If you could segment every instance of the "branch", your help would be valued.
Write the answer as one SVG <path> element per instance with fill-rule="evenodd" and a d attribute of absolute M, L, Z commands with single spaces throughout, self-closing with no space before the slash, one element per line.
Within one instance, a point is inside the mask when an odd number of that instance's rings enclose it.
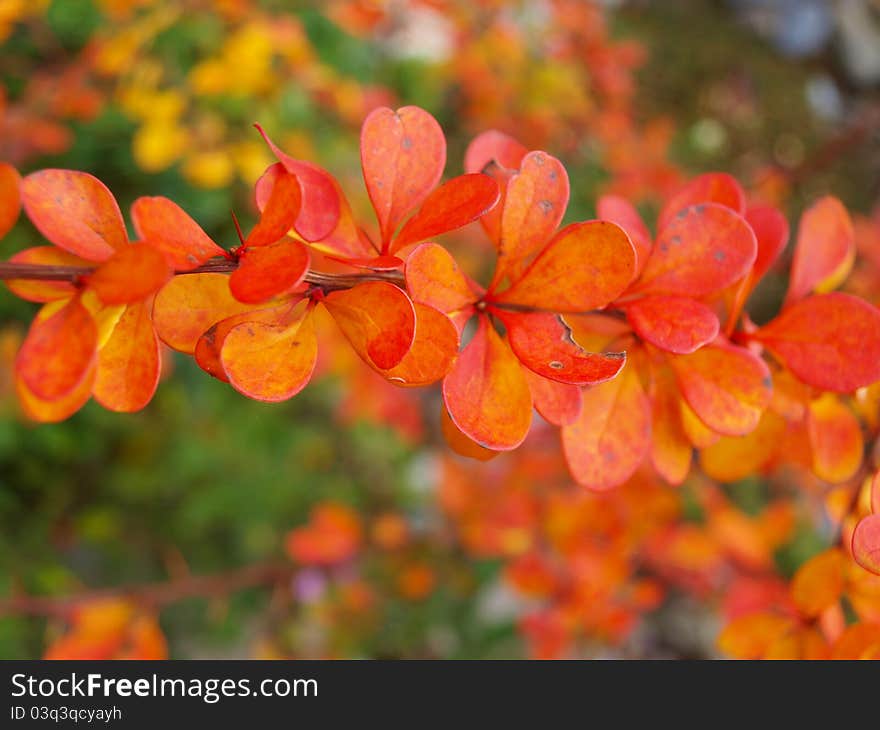
<path fill-rule="evenodd" d="M 121 598 L 129 599 L 141 606 L 147 606 L 154 609 L 189 598 L 221 597 L 248 588 L 274 585 L 291 579 L 296 574 L 296 568 L 290 564 L 270 563 L 259 563 L 221 573 L 186 576 L 175 580 L 85 591 L 65 596 L 41 596 L 21 595 L 0 599 L 0 615 L 18 614 L 67 618 L 78 605 L 104 599 Z"/>
<path fill-rule="evenodd" d="M 95 271 L 95 267 L 62 266 L 8 262 L 0 262 L 0 280 L 33 280 L 78 282 Z M 367 273 L 345 274 L 331 274 L 309 270 L 305 276 L 305 281 L 326 291 L 349 289 L 367 281 L 385 281 L 403 289 L 405 279 L 400 271 L 371 271 Z M 208 262 L 191 271 L 177 271 L 174 275 L 183 275 L 201 273 L 230 273 L 238 267 L 238 263 L 231 260 L 217 259 Z"/>

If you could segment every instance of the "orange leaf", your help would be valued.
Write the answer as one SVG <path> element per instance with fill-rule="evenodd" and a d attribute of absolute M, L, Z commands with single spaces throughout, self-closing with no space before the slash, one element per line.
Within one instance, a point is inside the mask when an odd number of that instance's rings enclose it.
<path fill-rule="evenodd" d="M 248 321 L 232 327 L 223 339 L 220 351 L 220 359 L 229 383 L 238 391 L 247 397 L 267 402 L 279 402 L 289 399 L 301 391 L 308 383 L 313 373 L 317 357 L 317 341 L 311 316 L 312 307 L 308 305 L 290 321 L 282 324 L 257 321 Z"/>
<path fill-rule="evenodd" d="M 0 238 L 6 235 L 17 222 L 21 207 L 21 179 L 16 169 L 7 163 L 0 162 Z"/>
<path fill-rule="evenodd" d="M 100 262 L 110 257 L 115 251 L 129 244 L 121 213 L 113 195 L 100 180 L 84 172 L 54 169 L 46 169 L 28 175 L 22 182 L 22 201 L 28 217 L 48 240 L 67 251 L 90 261 Z"/>
<path fill-rule="evenodd" d="M 70 297 L 78 291 L 72 283 L 61 281 L 22 280 L 6 280 L 5 283 L 10 290 L 18 296 L 29 301 L 38 302 L 47 302 Z M 69 253 L 55 246 L 40 246 L 23 250 L 12 256 L 9 261 L 13 263 L 18 263 L 61 266 L 91 267 L 91 263 Z"/>
<path fill-rule="evenodd" d="M 548 379 L 528 369 L 523 369 L 524 373 L 528 382 L 535 410 L 547 421 L 556 426 L 563 426 L 572 424 L 579 418 L 582 408 L 582 402 L 581 389 L 577 386 Z"/>
<path fill-rule="evenodd" d="M 419 246 L 411 253 L 406 262 L 405 275 L 408 290 L 414 301 L 429 305 L 446 314 L 451 314 L 464 310 L 469 313 L 471 306 L 477 298 L 453 257 L 442 247 L 433 243 L 426 243 Z"/>
<path fill-rule="evenodd" d="M 261 210 L 261 216 L 256 226 L 250 232 L 245 243 L 245 247 L 260 246 L 266 246 L 282 239 L 294 226 L 299 214 L 302 196 L 300 186 L 296 176 L 285 171 L 275 176 L 270 195 Z"/>
<path fill-rule="evenodd" d="M 597 203 L 597 214 L 600 219 L 610 221 L 618 225 L 628 234 L 635 250 L 637 258 L 636 273 L 638 274 L 643 268 L 651 254 L 652 246 L 652 236 L 635 207 L 627 199 L 614 195 L 605 195 L 600 197 Z"/>
<path fill-rule="evenodd" d="M 652 417 L 651 461 L 658 474 L 669 483 L 676 485 L 681 484 L 687 476 L 690 469 L 692 457 L 692 447 L 682 424 L 679 403 L 680 399 L 672 371 L 665 363 L 652 361 L 652 386 L 651 395 Z"/>
<path fill-rule="evenodd" d="M 482 461 L 488 461 L 498 456 L 501 452 L 488 449 L 478 444 L 461 432 L 451 419 L 446 408 L 441 409 L 441 427 L 444 439 L 449 447 L 458 455 Z"/>
<path fill-rule="evenodd" d="M 496 298 L 499 303 L 529 306 L 562 313 L 577 313 L 603 307 L 618 296 L 631 282 L 635 268 L 635 252 L 629 239 L 623 230 L 613 223 L 601 221 L 590 221 L 567 226 L 544 248 L 518 280 Z"/>
<path fill-rule="evenodd" d="M 299 234 L 307 241 L 320 241 L 332 234 L 339 224 L 343 202 L 343 197 L 338 185 L 333 177 L 323 169 L 311 163 L 292 158 L 275 145 L 259 124 L 255 126 L 285 170 L 297 178 L 301 195 L 301 203 L 294 227 Z M 261 188 L 267 192 L 262 202 L 260 199 L 261 185 L 257 185 L 258 203 L 268 204 L 271 194 L 267 189 L 278 177 L 279 169 L 272 166 L 267 172 L 273 171 L 270 176 L 264 175 L 259 182 L 265 183 Z"/>
<path fill-rule="evenodd" d="M 213 325 L 200 336 L 193 353 L 197 363 L 205 372 L 224 382 L 228 381 L 221 359 L 221 351 L 226 335 L 235 327 L 246 322 L 256 322 L 277 324 L 282 316 L 290 311 L 296 304 L 285 300 L 280 306 L 248 311 L 233 315 L 222 320 Z"/>
<path fill-rule="evenodd" d="M 690 297 L 678 296 L 646 296 L 626 306 L 627 318 L 636 333 L 644 340 L 665 351 L 681 354 L 691 353 L 715 339 L 719 329 L 719 323 L 714 311 L 704 304 Z"/>
<path fill-rule="evenodd" d="M 406 294 L 392 284 L 385 282 L 367 282 L 351 289 L 332 292 L 323 300 L 325 306 L 356 351 L 367 363 L 381 370 L 388 370 L 400 364 L 413 345 L 415 334 L 415 310 L 412 302 Z"/>
<path fill-rule="evenodd" d="M 233 315 L 253 310 L 259 307 L 240 302 L 233 297 L 229 289 L 229 278 L 223 274 L 202 273 L 176 276 L 157 293 L 154 301 L 152 317 L 157 334 L 164 343 L 176 350 L 192 355 L 200 336 L 214 324 Z"/>
<path fill-rule="evenodd" d="M 172 271 L 163 253 L 158 249 L 145 243 L 137 243 L 120 248 L 87 278 L 87 285 L 106 305 L 125 304 L 142 300 L 160 289 L 172 276 Z"/>
<path fill-rule="evenodd" d="M 758 282 L 778 259 L 787 244 L 789 236 L 789 225 L 785 216 L 776 208 L 768 205 L 756 204 L 747 209 L 744 216 L 755 234 L 757 245 L 757 253 L 751 276 L 753 282 Z"/>
<path fill-rule="evenodd" d="M 802 381 L 819 389 L 837 392 L 850 392 L 880 380 L 880 310 L 859 298 L 843 293 L 835 292 L 823 295 L 815 295 L 796 302 L 785 308 L 780 315 L 754 333 L 753 337 L 762 343 Z"/>
<path fill-rule="evenodd" d="M 149 403 L 157 387 L 161 369 L 160 346 L 152 325 L 148 306 L 143 302 L 136 302 L 126 307 L 109 338 L 99 351 L 96 377 L 93 390 L 96 401 L 110 410 L 121 412 L 134 412 L 140 410 Z"/>
<path fill-rule="evenodd" d="M 89 399 L 91 395 L 96 373 L 96 365 L 93 361 L 79 384 L 66 394 L 57 399 L 45 400 L 38 397 L 30 390 L 20 377 L 16 377 L 15 383 L 16 393 L 24 415 L 32 420 L 42 423 L 55 423 L 66 419 L 79 410 Z"/>
<path fill-rule="evenodd" d="M 578 483 L 592 490 L 606 490 L 620 485 L 630 477 L 641 463 L 650 446 L 651 434 L 651 417 L 650 404 L 633 366 L 624 369 L 616 379 L 584 390 L 582 412 L 578 421 L 571 425 L 563 427 L 561 431 L 564 454 L 571 474 Z"/>
<path fill-rule="evenodd" d="M 735 178 L 725 173 L 706 173 L 693 179 L 671 197 L 663 207 L 658 219 L 658 230 L 662 230 L 683 208 L 703 203 L 713 203 L 721 205 L 741 214 L 745 209 L 745 194 L 741 186 Z"/>
<path fill-rule="evenodd" d="M 132 205 L 131 212 L 135 230 L 141 239 L 163 252 L 174 269 L 180 271 L 188 271 L 204 263 L 213 257 L 225 256 L 224 250 L 218 246 L 186 212 L 170 199 L 163 197 L 139 197 Z"/>
<path fill-rule="evenodd" d="M 495 180 L 484 174 L 477 173 L 463 175 L 453 178 L 431 192 L 425 200 L 418 212 L 409 219 L 399 232 L 389 249 L 393 253 L 407 246 L 462 227 L 482 216 L 499 201 L 499 188 Z"/>
<path fill-rule="evenodd" d="M 808 617 L 815 617 L 834 604 L 840 599 L 844 589 L 844 579 L 845 559 L 840 550 L 833 548 L 816 555 L 801 566 L 794 575 L 791 585 L 792 599 L 803 614 Z"/>
<path fill-rule="evenodd" d="M 498 244 L 498 261 L 490 290 L 503 280 L 505 274 L 517 275 L 521 272 L 523 262 L 550 239 L 562 221 L 569 200 L 570 190 L 567 172 L 559 160 L 543 152 L 535 151 L 528 154 L 523 158 L 520 170 L 508 180 L 501 218 L 500 240 Z"/>
<path fill-rule="evenodd" d="M 880 576 L 880 514 L 872 514 L 861 519 L 857 524 L 853 533 L 852 542 L 852 550 L 854 558 L 862 568 Z"/>
<path fill-rule="evenodd" d="M 310 259 L 308 249 L 302 243 L 292 240 L 281 240 L 270 245 L 261 245 L 246 249 L 240 258 L 238 267 L 229 277 L 229 286 L 233 296 L 238 300 L 245 303 L 260 303 L 291 291 L 301 284 L 309 269 Z"/>
<path fill-rule="evenodd" d="M 528 433 L 532 416 L 532 404 L 529 386 L 518 360 L 490 324 L 487 317 L 481 315 L 476 333 L 459 356 L 443 383 L 443 398 L 452 421 L 468 437 L 481 446 L 498 451 L 511 450 L 520 445 Z"/>
<path fill-rule="evenodd" d="M 728 208 L 711 202 L 682 209 L 659 233 L 650 257 L 633 289 L 642 293 L 679 295 L 684 292 L 693 297 L 702 297 L 718 291 L 744 277 L 755 261 L 757 250 L 755 235 L 745 219 Z"/>
<path fill-rule="evenodd" d="M 769 405 L 771 394 L 771 376 L 766 364 L 749 350 L 721 342 L 717 342 L 688 355 L 669 355 L 669 361 L 675 372 L 679 387 L 684 398 L 702 422 L 712 430 L 724 435 L 743 435 L 753 430 L 757 426 L 764 409 Z"/>
<path fill-rule="evenodd" d="M 44 309 L 34 320 L 17 356 L 15 364 L 17 373 L 28 390 L 39 399 L 50 401 L 61 399 L 75 390 L 85 378 L 94 364 L 98 341 L 98 330 L 94 319 L 78 298 L 73 298 L 54 313 L 43 316 Z M 45 307 L 55 307 L 50 304 Z"/>
<path fill-rule="evenodd" d="M 811 448 L 814 473 L 820 478 L 831 483 L 843 483 L 853 476 L 861 465 L 864 447 L 860 423 L 850 409 L 840 401 L 836 394 L 826 393 L 809 403 L 806 422 Z"/>
<path fill-rule="evenodd" d="M 712 478 L 724 483 L 731 483 L 759 473 L 778 449 L 786 426 L 786 420 L 769 409 L 764 412 L 758 425 L 754 431 L 742 436 L 724 436 L 700 451 L 700 465 L 704 472 Z"/>
<path fill-rule="evenodd" d="M 786 297 L 786 305 L 795 302 L 814 291 L 821 293 L 830 291 L 838 286 L 849 272 L 855 258 L 855 238 L 852 221 L 846 209 L 836 197 L 827 196 L 820 199 L 804 212 L 799 225 L 798 236 L 790 273 L 789 287 Z"/>
<path fill-rule="evenodd" d="M 625 353 L 591 353 L 581 348 L 574 340 L 570 329 L 560 317 L 551 313 L 520 313 L 491 308 L 491 312 L 501 320 L 507 330 L 508 339 L 512 350 L 522 363 L 537 374 L 554 381 L 578 385 L 591 385 L 608 380 L 616 376 L 625 364 Z"/>
<path fill-rule="evenodd" d="M 415 337 L 412 346 L 399 364 L 391 369 L 382 371 L 382 375 L 391 382 L 405 387 L 425 386 L 440 380 L 449 372 L 458 354 L 459 346 L 459 333 L 452 321 L 444 314 L 430 306 L 419 303 L 413 303 L 416 319 Z"/>
<path fill-rule="evenodd" d="M 364 121 L 361 132 L 361 160 L 366 187 L 379 221 L 382 241 L 386 246 L 400 223 L 407 214 L 423 203 L 440 179 L 446 162 L 446 142 L 440 126 L 430 114 L 416 106 L 405 106 L 396 111 L 383 107 L 373 110 Z"/>

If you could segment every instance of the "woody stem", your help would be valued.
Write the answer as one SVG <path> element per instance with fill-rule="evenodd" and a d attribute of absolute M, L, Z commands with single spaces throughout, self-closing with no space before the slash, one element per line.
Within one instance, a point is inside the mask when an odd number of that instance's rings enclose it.
<path fill-rule="evenodd" d="M 25 280 L 64 281 L 74 283 L 94 272 L 95 267 L 64 266 L 7 262 L 0 262 L 0 280 Z M 367 281 L 385 281 L 403 289 L 405 279 L 400 271 L 371 271 L 367 273 L 339 274 L 325 273 L 311 270 L 306 273 L 304 281 L 327 291 L 349 289 Z M 238 267 L 238 262 L 231 260 L 215 259 L 189 271 L 174 273 L 180 275 L 202 273 L 230 273 Z"/>

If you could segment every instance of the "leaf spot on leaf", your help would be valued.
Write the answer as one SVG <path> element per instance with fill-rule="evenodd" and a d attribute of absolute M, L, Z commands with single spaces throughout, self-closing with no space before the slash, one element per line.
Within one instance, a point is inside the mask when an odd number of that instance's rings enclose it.
<path fill-rule="evenodd" d="M 555 360 L 549 362 L 549 367 L 550 367 L 555 370 L 560 370 L 564 368 L 564 363 Z"/>
<path fill-rule="evenodd" d="M 412 141 L 410 137 L 407 136 L 402 139 L 401 145 L 402 149 L 406 150 L 410 150 L 413 145 Z"/>

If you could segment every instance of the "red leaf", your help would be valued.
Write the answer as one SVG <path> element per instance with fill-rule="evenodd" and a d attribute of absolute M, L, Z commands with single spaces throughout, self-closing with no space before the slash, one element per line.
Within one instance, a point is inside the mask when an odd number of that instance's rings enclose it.
<path fill-rule="evenodd" d="M 683 291 L 695 298 L 712 294 L 743 278 L 751 269 L 757 254 L 757 243 L 752 229 L 742 217 L 728 208 L 711 202 L 683 209 L 666 225 L 661 229 L 649 260 L 633 290 L 643 293 L 680 295 Z"/>
<path fill-rule="evenodd" d="M 6 163 L 0 162 L 0 238 L 4 237 L 17 222 L 21 207 L 21 179 L 15 168 Z"/>
<path fill-rule="evenodd" d="M 135 243 L 121 248 L 99 266 L 97 270 L 87 278 L 87 286 L 95 292 L 104 304 L 110 305 L 131 303 L 142 300 L 160 289 L 172 276 L 172 271 L 164 254 L 158 249 L 145 243 Z"/>
<path fill-rule="evenodd" d="M 443 382 L 443 398 L 450 417 L 460 431 L 481 446 L 498 451 L 512 450 L 521 444 L 529 431 L 532 415 L 532 404 L 529 386 L 519 362 L 488 321 L 487 317 L 481 316 L 476 332 Z"/>
<path fill-rule="evenodd" d="M 812 296 L 794 303 L 784 309 L 780 315 L 753 334 L 754 338 L 762 343 L 802 381 L 819 389 L 847 393 L 880 380 L 880 310 L 859 298 L 843 293 L 835 292 L 829 294 Z"/>
<path fill-rule="evenodd" d="M 280 402 L 293 397 L 307 385 L 314 370 L 317 357 L 317 343 L 310 306 L 306 306 L 295 318 L 285 324 L 250 321 L 233 326 L 224 338 L 220 352 L 221 362 L 230 384 L 244 396 L 267 402 Z"/>
<path fill-rule="evenodd" d="M 577 385 L 591 385 L 608 380 L 616 376 L 624 366 L 626 358 L 625 353 L 592 353 L 583 349 L 574 340 L 570 329 L 559 316 L 549 313 L 526 313 L 510 312 L 493 308 L 492 313 L 499 317 L 505 326 L 511 348 L 519 360 L 531 370 L 550 380 Z"/>
<path fill-rule="evenodd" d="M 751 276 L 753 282 L 758 282 L 778 259 L 787 244 L 789 236 L 789 225 L 785 216 L 776 208 L 768 205 L 756 204 L 747 209 L 744 216 L 755 234 L 757 245 L 757 253 Z"/>
<path fill-rule="evenodd" d="M 528 382 L 535 410 L 548 422 L 556 426 L 563 426 L 572 424 L 579 418 L 582 408 L 582 401 L 581 390 L 578 386 L 547 379 L 528 369 L 523 369 L 524 373 Z"/>
<path fill-rule="evenodd" d="M 592 490 L 606 490 L 618 486 L 627 480 L 639 466 L 648 450 L 651 437 L 651 421 L 650 404 L 643 390 L 634 367 L 628 367 L 614 380 L 586 389 L 583 393 L 582 413 L 578 421 L 561 429 L 563 450 L 571 474 L 578 483 Z"/>
<path fill-rule="evenodd" d="M 4 282 L 10 290 L 18 296 L 29 301 L 38 302 L 47 302 L 70 297 L 78 290 L 72 283 L 61 281 L 21 280 L 8 280 Z M 23 250 L 17 253 L 8 260 L 13 263 L 18 263 L 60 266 L 91 267 L 91 263 L 69 253 L 55 246 L 40 246 Z"/>
<path fill-rule="evenodd" d="M 745 194 L 741 186 L 735 178 L 725 173 L 706 173 L 695 178 L 689 182 L 669 199 L 662 209 L 658 219 L 658 230 L 662 230 L 683 208 L 703 203 L 715 203 L 721 205 L 741 214 L 745 211 Z"/>
<path fill-rule="evenodd" d="M 365 183 L 379 222 L 383 245 L 387 246 L 395 230 L 406 215 L 424 202 L 441 177 L 446 159 L 446 142 L 440 126 L 430 114 L 418 107 L 406 106 L 394 111 L 384 107 L 376 109 L 367 116 L 361 129 L 361 159 Z"/>
<path fill-rule="evenodd" d="M 261 211 L 261 218 L 249 234 L 245 243 L 246 247 L 261 246 L 266 246 L 282 239 L 294 226 L 299 214 L 302 196 L 299 183 L 296 176 L 286 172 L 275 176 L 269 197 Z"/>
<path fill-rule="evenodd" d="M 406 260 L 405 275 L 408 290 L 414 301 L 427 304 L 448 315 L 464 310 L 470 313 L 471 307 L 477 298 L 453 257 L 442 247 L 433 243 L 425 243 L 416 248 Z"/>
<path fill-rule="evenodd" d="M 494 162 L 502 167 L 512 170 L 517 170 L 528 151 L 526 147 L 510 136 L 496 130 L 488 130 L 475 137 L 468 146 L 465 154 L 464 168 L 467 173 L 482 172 L 486 167 Z"/>
<path fill-rule="evenodd" d="M 865 517 L 856 524 L 852 539 L 852 550 L 855 561 L 862 567 L 872 573 L 880 575 L 880 514 L 874 514 Z"/>
<path fill-rule="evenodd" d="M 518 280 L 495 298 L 499 303 L 529 306 L 562 313 L 577 313 L 603 307 L 623 292 L 632 280 L 635 269 L 635 251 L 626 233 L 615 224 L 603 221 L 591 221 L 567 226 L 544 248 Z"/>
<path fill-rule="evenodd" d="M 697 300 L 681 296 L 646 296 L 626 306 L 627 317 L 635 332 L 644 340 L 668 352 L 683 354 L 691 353 L 715 339 L 719 330 L 719 322 L 713 310 Z"/>
<path fill-rule="evenodd" d="M 418 212 L 408 220 L 394 240 L 389 250 L 393 253 L 408 245 L 426 240 L 461 227 L 477 219 L 496 204 L 499 198 L 499 186 L 491 177 L 481 174 L 467 174 L 453 178 L 431 192 Z"/>
<path fill-rule="evenodd" d="M 391 369 L 382 371 L 382 375 L 391 382 L 406 387 L 425 386 L 440 380 L 449 372 L 458 354 L 459 346 L 459 333 L 452 321 L 446 315 L 427 305 L 419 303 L 413 303 L 416 319 L 416 331 L 412 346 L 399 364 Z"/>
<path fill-rule="evenodd" d="M 752 431 L 757 425 L 765 408 L 769 405 L 771 390 L 770 372 L 763 360 L 748 350 L 722 342 L 716 342 L 688 355 L 669 355 L 668 359 L 675 372 L 680 390 L 688 404 L 704 424 L 718 433 L 728 435 L 741 435 Z"/>
<path fill-rule="evenodd" d="M 300 242 L 292 240 L 282 240 L 270 245 L 261 245 L 246 249 L 239 262 L 239 266 L 231 275 L 229 279 L 230 290 L 236 299 L 245 303 L 260 303 L 291 291 L 301 283 L 309 269 L 310 259 L 307 248 Z"/>
<path fill-rule="evenodd" d="M 637 273 L 641 271 L 649 258 L 652 250 L 652 236 L 635 207 L 627 199 L 614 195 L 605 195 L 600 197 L 597 203 L 597 214 L 600 219 L 611 221 L 621 227 L 629 236 L 637 255 Z"/>
<path fill-rule="evenodd" d="M 98 362 L 93 392 L 96 401 L 110 410 L 121 412 L 135 412 L 145 407 L 152 398 L 158 384 L 161 368 L 160 347 L 151 322 L 149 309 L 144 302 L 137 302 L 127 306 L 115 326 L 111 335 L 98 352 Z"/>
<path fill-rule="evenodd" d="M 28 217 L 48 240 L 73 254 L 88 260 L 99 262 L 109 258 L 115 250 L 127 246 L 128 240 L 122 216 L 115 198 L 103 183 L 93 176 L 83 172 L 54 169 L 46 169 L 28 175 L 22 182 L 22 201 Z"/>
<path fill-rule="evenodd" d="M 415 312 L 412 302 L 407 295 L 395 286 L 386 282 L 366 282 L 351 289 L 332 292 L 323 300 L 325 306 L 356 351 L 367 363 L 381 370 L 388 370 L 400 364 L 413 345 L 415 334 Z"/>
<path fill-rule="evenodd" d="M 846 209 L 837 198 L 827 196 L 820 199 L 804 212 L 800 222 L 796 246 L 791 268 L 789 287 L 786 297 L 786 304 L 791 304 L 814 291 L 825 293 L 837 287 L 849 272 L 855 257 L 855 239 L 852 221 Z"/>
<path fill-rule="evenodd" d="M 292 158 L 275 145 L 259 124 L 255 126 L 285 170 L 297 178 L 301 194 L 301 203 L 295 225 L 296 231 L 307 241 L 319 241 L 328 237 L 339 226 L 343 196 L 336 181 L 328 172 L 311 163 Z M 271 178 L 267 178 L 267 182 L 273 182 L 277 175 L 277 167 Z M 268 195 L 263 201 L 268 204 Z"/>
<path fill-rule="evenodd" d="M 525 260 L 549 241 L 562 221 L 569 199 L 570 190 L 567 172 L 559 160 L 543 152 L 535 151 L 528 154 L 523 158 L 520 171 L 508 180 L 501 217 L 500 241 L 498 241 L 498 260 L 490 291 L 502 281 L 505 275 L 516 276 L 521 273 Z"/>
<path fill-rule="evenodd" d="M 213 241 L 189 215 L 174 202 L 164 197 L 142 197 L 135 200 L 131 210 L 134 226 L 139 237 L 165 254 L 173 268 L 179 271 L 188 271 L 217 256 L 225 256 L 225 252 Z"/>
<path fill-rule="evenodd" d="M 35 318 L 17 356 L 15 364 L 16 371 L 28 390 L 39 399 L 50 401 L 63 398 L 76 389 L 87 375 L 95 361 L 98 342 L 98 331 L 95 321 L 78 298 L 74 298 L 52 313 L 46 316 L 46 308 Z M 50 304 L 45 307 L 55 307 Z"/>

